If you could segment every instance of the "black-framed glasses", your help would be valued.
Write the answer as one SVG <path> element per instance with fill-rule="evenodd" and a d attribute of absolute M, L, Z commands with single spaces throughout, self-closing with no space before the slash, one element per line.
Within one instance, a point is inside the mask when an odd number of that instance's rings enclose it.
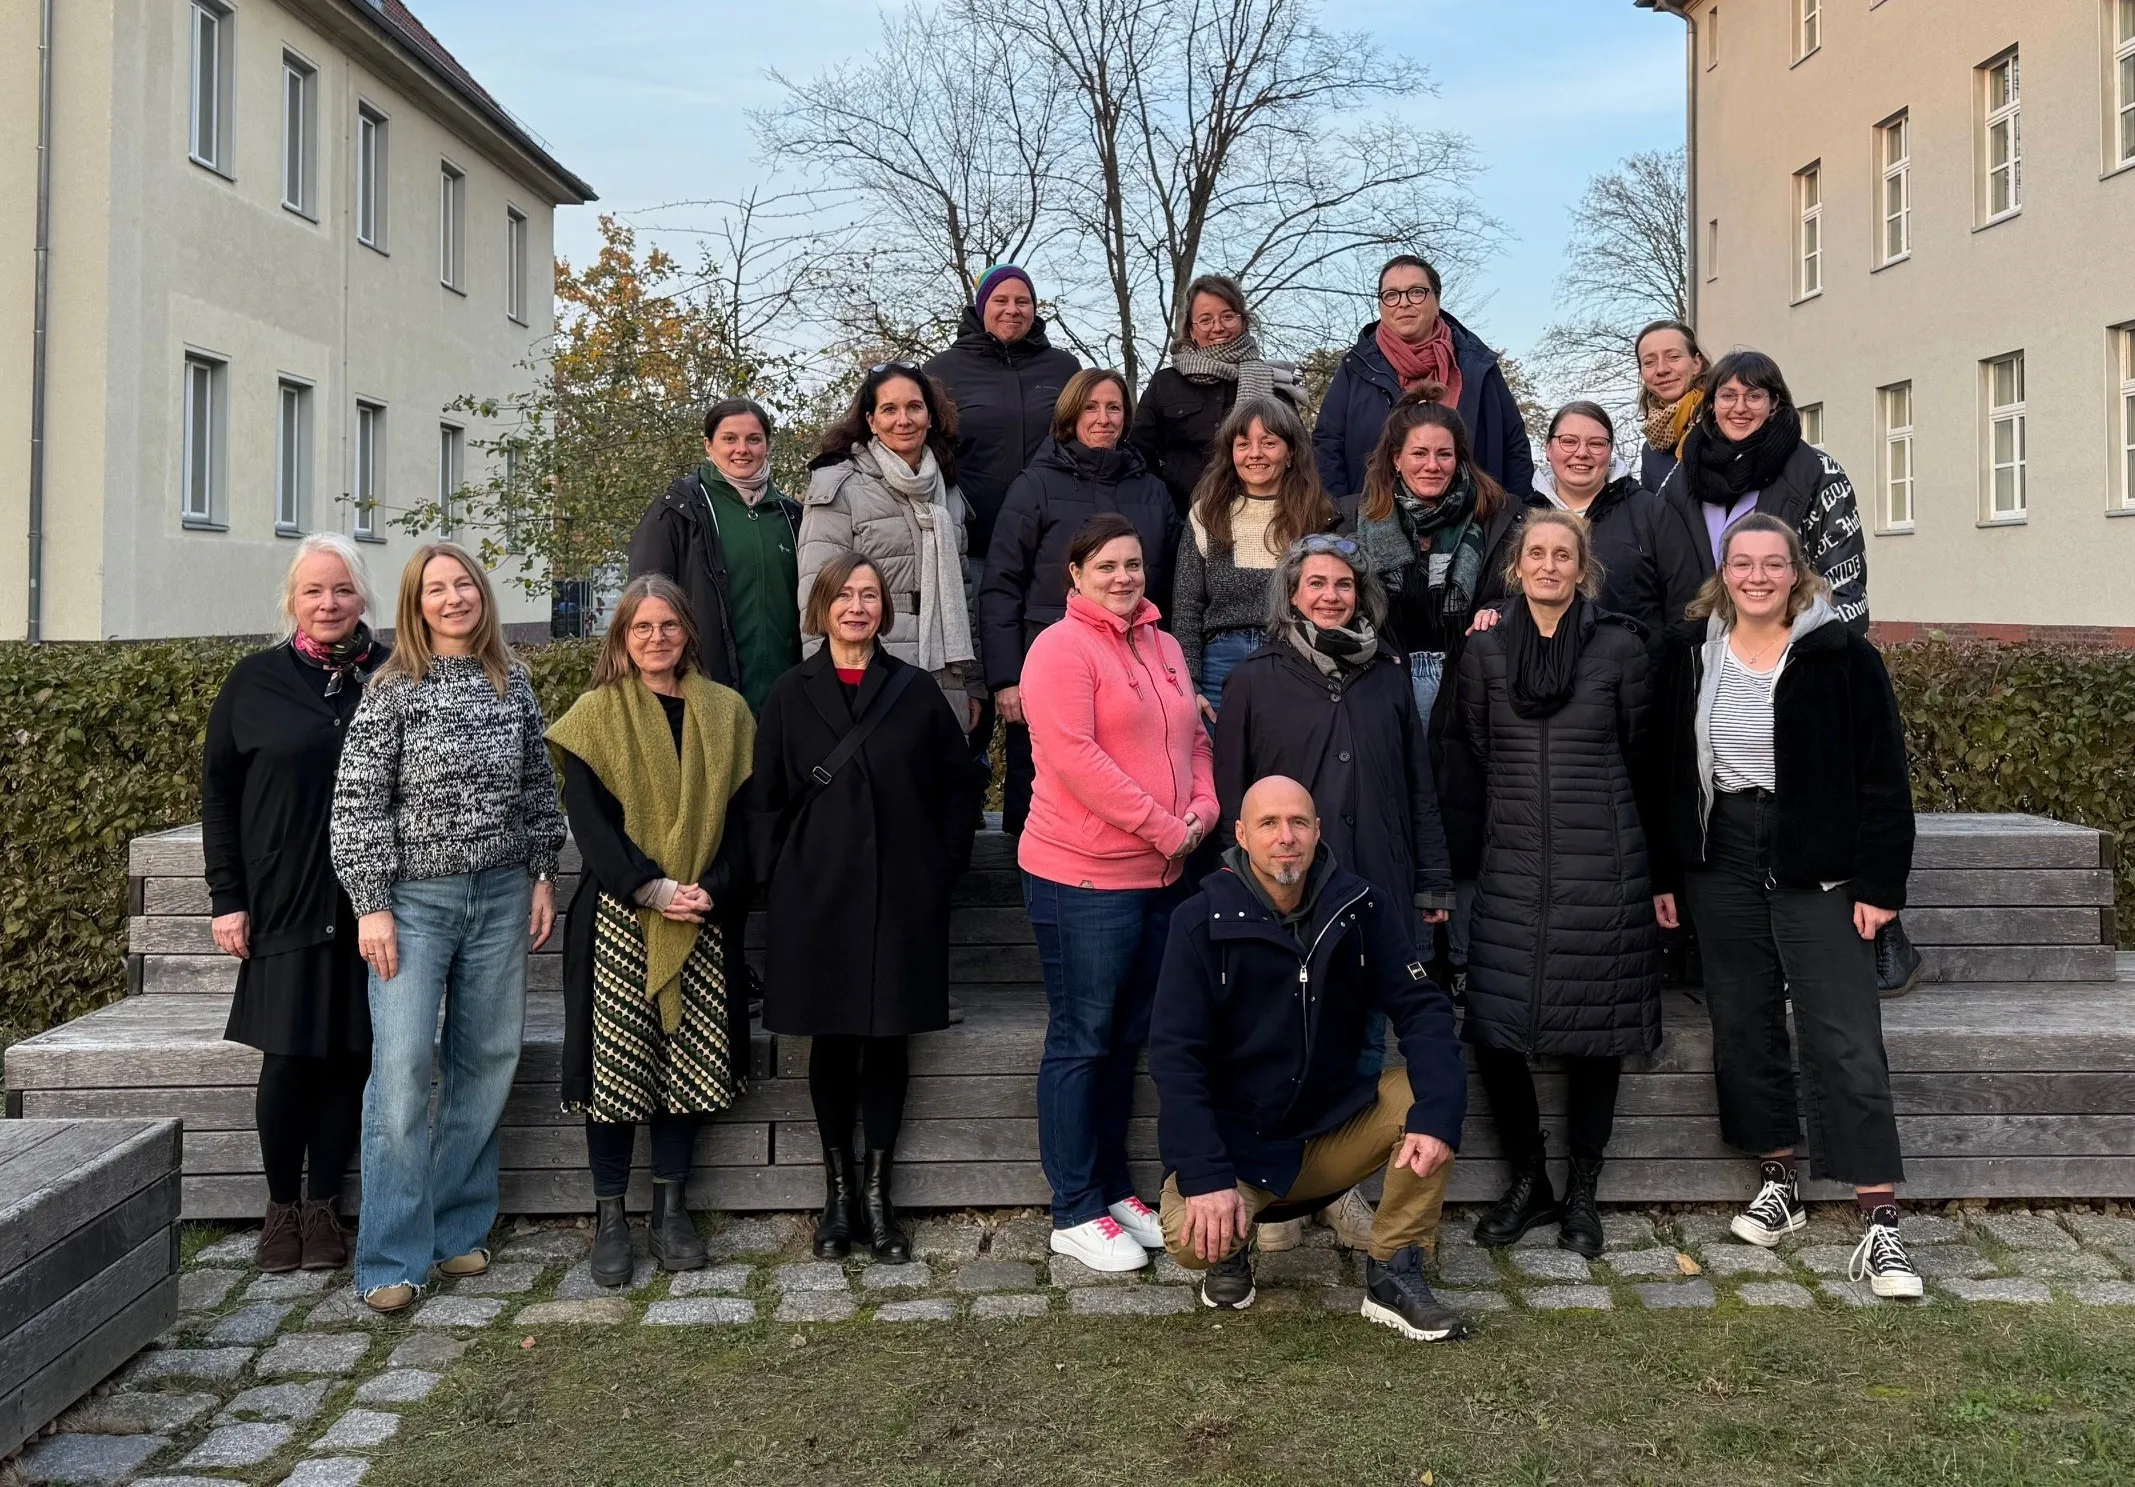
<path fill-rule="evenodd" d="M 1438 292 L 1431 287 L 1427 285 L 1396 289 L 1381 289 L 1377 297 L 1380 304 L 1389 308 L 1401 305 L 1420 305 L 1428 303 Z"/>

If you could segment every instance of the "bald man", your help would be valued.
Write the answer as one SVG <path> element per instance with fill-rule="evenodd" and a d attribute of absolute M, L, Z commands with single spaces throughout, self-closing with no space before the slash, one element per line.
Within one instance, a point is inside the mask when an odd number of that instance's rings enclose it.
<path fill-rule="evenodd" d="M 1465 1109 L 1467 1083 L 1449 1000 L 1431 980 L 1405 930 L 1406 907 L 1336 863 L 1322 843 L 1313 798 L 1298 781 L 1270 775 L 1247 790 L 1221 867 L 1175 912 L 1155 1001 L 1147 1062 L 1160 1096 L 1158 1136 L 1166 1170 L 1160 1218 L 1167 1249 L 1180 1265 L 1204 1272 L 1200 1298 L 1211 1308 L 1241 1310 L 1255 1299 L 1249 1242 L 1256 1217 L 1275 1203 L 1311 1212 L 1383 1168 L 1386 1186 L 1371 1231 L 1362 1314 L 1416 1341 L 1442 1341 L 1467 1335 L 1462 1319 L 1436 1300 L 1423 1274 L 1422 1250 L 1432 1245 Z M 1357 1066 L 1373 1011 L 1384 1011 L 1398 1035 L 1406 1067 L 1367 1074 Z"/>

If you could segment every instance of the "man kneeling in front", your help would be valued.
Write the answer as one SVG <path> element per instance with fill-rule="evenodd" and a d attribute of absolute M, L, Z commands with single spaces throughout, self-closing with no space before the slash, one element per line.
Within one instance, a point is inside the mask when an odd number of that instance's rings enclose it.
<path fill-rule="evenodd" d="M 1166 1170 L 1160 1220 L 1167 1249 L 1181 1266 L 1204 1271 L 1200 1297 L 1209 1308 L 1243 1310 L 1256 1297 L 1248 1243 L 1258 1214 L 1273 1203 L 1308 1205 L 1331 1201 L 1384 1166 L 1384 1192 L 1372 1228 L 1362 1314 L 1417 1341 L 1465 1337 L 1462 1320 L 1435 1298 L 1422 1272 L 1422 1248 L 1432 1245 L 1466 1105 L 1466 1078 L 1450 1003 L 1426 972 L 1390 897 L 1336 863 L 1322 844 L 1313 800 L 1299 782 L 1271 775 L 1247 791 L 1224 864 L 1174 914 L 1153 1013 L 1147 1062 L 1160 1096 L 1158 1135 Z M 1373 1009 L 1385 1011 L 1397 1033 L 1406 1066 L 1366 1075 L 1357 1067 Z"/>

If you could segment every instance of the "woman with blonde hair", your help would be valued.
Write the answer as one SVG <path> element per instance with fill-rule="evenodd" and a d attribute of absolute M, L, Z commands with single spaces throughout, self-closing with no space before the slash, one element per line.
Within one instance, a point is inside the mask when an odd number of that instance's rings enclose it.
<path fill-rule="evenodd" d="M 1194 492 L 1187 530 L 1181 535 L 1173 577 L 1172 623 L 1202 715 L 1213 724 L 1229 672 L 1263 642 L 1272 578 L 1286 551 L 1301 537 L 1335 527 L 1338 512 L 1321 487 L 1304 424 L 1288 402 L 1271 396 L 1239 399 L 1217 431 L 1210 461 Z"/>
<path fill-rule="evenodd" d="M 262 1052 L 254 1111 L 269 1195 L 255 1260 L 262 1271 L 334 1270 L 347 1263 L 348 1243 L 335 1207 L 356 1141 L 371 1041 L 370 1017 L 354 914 L 328 860 L 327 829 L 343 735 L 387 649 L 363 622 L 374 601 L 369 577 L 356 544 L 340 534 L 313 534 L 299 542 L 282 588 L 283 641 L 238 662 L 222 686 L 208 720 L 202 783 L 202 839 L 216 946 L 240 962 L 225 1038 Z"/>
<path fill-rule="evenodd" d="M 1464 1035 L 1471 1044 L 1513 1180 L 1502 1198 L 1476 1226 L 1476 1240 L 1487 1246 L 1509 1246 L 1538 1224 L 1558 1221 L 1560 1246 L 1591 1258 L 1602 1253 L 1603 1237 L 1596 1198 L 1624 1058 L 1653 1052 L 1661 1041 L 1658 921 L 1645 831 L 1652 690 L 1647 646 L 1637 624 L 1594 605 L 1603 580 L 1584 519 L 1550 507 L 1528 513 L 1504 580 L 1513 592 L 1497 625 L 1472 637 L 1459 661 L 1456 706 L 1462 741 L 1479 763 L 1487 794 L 1485 835 L 1469 949 Z M 1545 1165 L 1544 1138 L 1530 1058 L 1557 1056 L 1568 1074 L 1569 1181 L 1561 1207 Z"/>
<path fill-rule="evenodd" d="M 368 966 L 373 1059 L 363 1115 L 364 1210 L 356 1254 L 356 1289 L 377 1312 L 404 1310 L 436 1271 L 451 1278 L 482 1274 L 489 1266 L 488 1235 L 498 1207 L 498 1127 L 517 1065 L 524 1022 L 526 953 L 546 942 L 554 924 L 553 875 L 565 832 L 530 675 L 505 645 L 492 588 L 478 561 L 457 545 L 441 541 L 419 547 L 403 571 L 396 611 L 396 650 L 375 676 L 348 730 L 333 794 L 331 859 L 357 916 L 358 949 Z"/>
<path fill-rule="evenodd" d="M 735 811 L 751 769 L 755 727 L 744 697 L 707 676 L 686 595 L 671 579 L 650 573 L 631 580 L 620 595 L 587 690 L 548 731 L 584 873 L 565 920 L 562 1098 L 567 1109 L 583 1110 L 597 1216 L 590 1272 L 597 1285 L 627 1283 L 634 1263 L 624 1205 L 638 1126 L 649 1125 L 653 1163 L 649 1251 L 664 1271 L 701 1268 L 707 1256 L 684 1202 L 699 1119 L 730 1107 L 744 1090 L 747 1042 L 745 981 L 724 911 L 749 893 L 746 827 Z"/>

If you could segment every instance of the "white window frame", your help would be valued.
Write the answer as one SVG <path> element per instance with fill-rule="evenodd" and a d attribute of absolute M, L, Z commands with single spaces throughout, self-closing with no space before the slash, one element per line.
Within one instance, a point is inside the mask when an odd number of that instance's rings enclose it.
<path fill-rule="evenodd" d="M 1982 126 L 1979 144 L 1981 167 L 1981 226 L 1991 225 L 2017 215 L 2022 209 L 2021 79 L 2020 52 L 2013 48 L 1979 68 Z M 1996 163 L 1997 135 L 2006 140 L 2007 157 Z M 2005 176 L 2006 205 L 1996 206 L 1997 190 Z M 2006 73 L 2008 97 L 2000 101 L 2000 80 Z"/>
<path fill-rule="evenodd" d="M 439 277 L 442 285 L 464 295 L 464 257 L 467 181 L 465 172 L 448 160 L 441 160 L 439 168 Z"/>
<path fill-rule="evenodd" d="M 1823 196 L 1821 185 L 1821 161 L 1816 161 L 1796 172 L 1793 180 L 1796 214 L 1795 243 L 1795 302 L 1819 296 L 1823 288 L 1822 260 L 1824 248 L 1822 228 Z"/>
<path fill-rule="evenodd" d="M 217 531 L 226 529 L 228 359 L 207 352 L 188 349 L 182 361 L 180 452 L 180 516 L 184 528 Z"/>
<path fill-rule="evenodd" d="M 301 536 L 309 521 L 313 483 L 313 423 L 314 387 L 309 381 L 284 375 L 278 379 L 274 525 L 277 536 Z"/>
<path fill-rule="evenodd" d="M 2109 73 L 2106 92 L 2110 108 L 2106 133 L 2107 168 L 2109 172 L 2135 165 L 2135 0 L 2106 0 L 2106 30 Z"/>
<path fill-rule="evenodd" d="M 1800 405 L 1797 411 L 1800 422 L 1801 435 L 1804 442 L 1820 450 L 1824 447 L 1825 431 L 1825 408 L 1822 402 Z"/>
<path fill-rule="evenodd" d="M 456 526 L 453 500 L 464 484 L 465 430 L 463 426 L 441 422 L 439 431 L 437 486 L 438 530 L 440 536 L 450 538 Z"/>
<path fill-rule="evenodd" d="M 1815 53 L 1821 46 L 1821 0 L 1800 0 L 1796 17 L 1796 60 L 1800 61 Z"/>
<path fill-rule="evenodd" d="M 1875 215 L 1877 239 L 1876 252 L 1879 267 L 1903 261 L 1910 256 L 1910 110 L 1900 112 L 1877 126 L 1875 143 L 1880 170 L 1879 193 Z"/>
<path fill-rule="evenodd" d="M 1708 11 L 1703 24 L 1706 41 L 1705 67 L 1708 71 L 1717 68 L 1720 60 L 1720 7 L 1715 5 Z"/>
<path fill-rule="evenodd" d="M 523 325 L 527 323 L 527 289 L 529 273 L 530 222 L 527 214 L 507 204 L 505 253 L 506 271 L 506 312 L 509 319 Z"/>
<path fill-rule="evenodd" d="M 1883 386 L 1877 390 L 1877 419 L 1881 441 L 1879 470 L 1881 531 L 1894 533 L 1915 531 L 1916 466 L 1914 456 L 1914 412 L 1912 384 L 1909 380 Z"/>
<path fill-rule="evenodd" d="M 360 398 L 356 401 L 353 438 L 352 494 L 355 510 L 352 524 L 353 534 L 359 541 L 385 541 L 378 529 L 378 518 L 383 497 L 387 423 L 387 407 L 382 403 Z"/>
<path fill-rule="evenodd" d="M 319 82 L 317 69 L 295 52 L 283 52 L 281 170 L 282 207 L 309 220 L 317 220 L 317 126 Z"/>
<path fill-rule="evenodd" d="M 390 138 L 390 117 L 368 103 L 359 103 L 356 130 L 356 149 L 353 173 L 355 233 L 358 242 L 382 253 L 388 251 Z"/>
<path fill-rule="evenodd" d="M 2028 517 L 2027 465 L 2028 423 L 2025 396 L 2025 353 L 2020 350 L 1982 362 L 1982 392 L 1985 409 L 1985 450 L 1982 525 L 2022 522 Z M 2010 395 L 2004 399 L 1996 386 L 1997 376 L 2007 369 Z M 2008 474 L 2008 500 L 2003 502 L 2003 475 Z"/>
<path fill-rule="evenodd" d="M 2125 325 L 2115 329 L 2118 382 L 2116 401 L 2119 486 L 2117 510 L 2123 513 L 2135 513 L 2135 325 Z"/>
<path fill-rule="evenodd" d="M 1717 281 L 1720 274 L 1721 227 L 1719 217 L 1709 219 L 1707 225 L 1704 264 L 1704 276 L 1707 282 Z"/>
<path fill-rule="evenodd" d="M 233 83 L 235 17 L 230 7 L 215 0 L 191 0 L 188 16 L 189 44 L 189 79 L 187 141 L 191 161 L 227 178 L 234 178 L 233 139 L 234 132 Z"/>

